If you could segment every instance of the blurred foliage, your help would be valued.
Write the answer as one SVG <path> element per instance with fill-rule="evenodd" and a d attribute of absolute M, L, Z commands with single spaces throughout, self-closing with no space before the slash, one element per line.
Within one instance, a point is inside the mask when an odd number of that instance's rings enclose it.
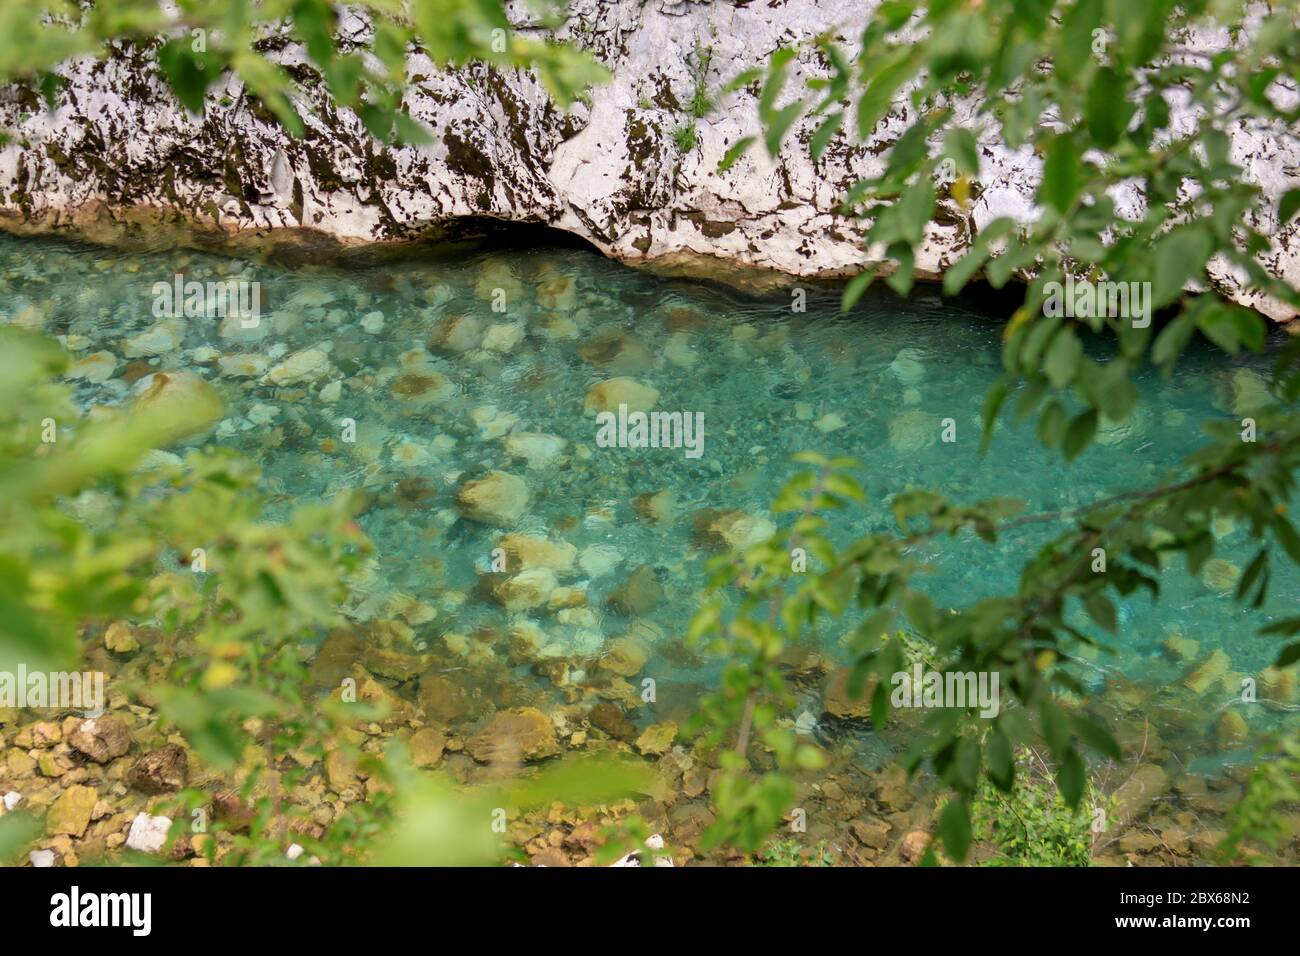
<path fill-rule="evenodd" d="M 439 70 L 480 62 L 504 70 L 531 69 L 561 107 L 583 98 L 591 86 L 608 80 L 608 73 L 591 54 L 571 45 L 517 35 L 506 17 L 501 0 L 366 0 L 345 6 L 320 0 L 181 0 L 165 5 L 153 0 L 96 0 L 92 5 L 60 0 L 0 4 L 0 81 L 25 81 L 53 104 L 60 82 L 57 69 L 72 56 L 104 56 L 110 48 L 134 43 L 155 49 L 159 68 L 181 104 L 192 113 L 201 113 L 210 90 L 229 72 L 294 136 L 303 135 L 301 70 L 277 55 L 288 43 L 300 44 L 305 57 L 304 69 L 323 84 L 334 104 L 355 111 L 372 135 L 385 142 L 427 142 L 431 135 L 403 108 L 409 54 L 421 50 Z M 540 32 L 556 29 L 564 20 L 556 4 L 538 2 L 533 12 Z M 344 8 L 351 18 L 347 36 L 338 31 Z"/>
<path fill-rule="evenodd" d="M 151 662 L 147 681 L 109 681 L 108 692 L 151 701 L 163 729 L 183 735 L 197 760 L 236 782 L 248 819 L 228 827 L 217 814 L 206 832 L 231 831 L 225 863 L 284 864 L 287 843 L 296 842 L 322 863 L 373 862 L 458 865 L 497 863 L 505 852 L 492 826 L 494 808 L 528 809 L 558 801 L 597 806 L 649 789 L 648 767 L 606 759 L 554 762 L 533 776 L 470 791 L 411 768 L 404 748 L 394 745 L 381 757 L 355 749 L 356 726 L 384 717 L 382 706 L 313 692 L 307 663 L 324 632 L 339 625 L 350 579 L 372 548 L 353 518 L 361 502 L 353 495 L 297 506 L 281 521 L 268 520 L 255 466 L 225 450 L 194 446 L 183 460 L 157 450 L 188 436 L 193 446 L 223 413 L 217 393 L 203 381 L 159 371 L 130 406 L 82 417 L 74 409 L 68 387 L 51 381 L 66 367 L 66 354 L 49 341 L 10 327 L 0 332 L 0 671 L 83 669 L 83 650 L 110 622 L 130 622 Z M 371 777 L 371 799 L 354 803 L 319 836 L 286 796 L 318 773 L 331 750 L 342 750 Z M 212 794 L 192 788 L 172 798 L 173 840 L 187 835 L 194 810 L 211 814 Z M 0 856 L 8 858 L 40 831 L 28 813 L 0 817 Z M 211 857 L 217 845 L 209 839 L 200 851 Z"/>
<path fill-rule="evenodd" d="M 1243 855 L 1252 863 L 1268 863 L 1270 859 L 1265 851 L 1274 851 L 1295 836 L 1292 826 L 1278 811 L 1284 808 L 1300 806 L 1300 736 L 1293 734 L 1279 737 L 1265 750 L 1247 782 L 1244 796 L 1234 804 L 1229 814 L 1229 830 L 1219 849 L 1222 862 L 1233 862 Z"/>
<path fill-rule="evenodd" d="M 1249 294 L 1299 307 L 1300 292 L 1259 265 L 1277 229 L 1300 212 L 1300 188 L 1267 200 L 1232 147 L 1229 133 L 1240 128 L 1293 137 L 1300 114 L 1293 92 L 1300 37 L 1293 0 L 1261 6 L 1223 0 L 1132 2 L 1125 0 L 985 0 L 981 3 L 885 0 L 856 34 L 861 46 L 848 53 L 830 29 L 806 49 L 783 48 L 761 69 L 739 75 L 727 89 L 755 88 L 767 152 L 807 148 L 816 163 L 833 144 L 865 143 L 902 118 L 903 130 L 872 146 L 884 168 L 847 188 L 842 211 L 869 222 L 865 249 L 873 263 L 844 289 L 848 309 L 880 274 L 900 294 L 912 289 L 917 254 L 932 222 L 965 221 L 978 194 L 983 149 L 1030 150 L 1044 161 L 1036 219 L 996 218 L 976 231 L 968 252 L 945 270 L 944 292 L 953 295 L 979 275 L 997 289 L 1018 278 L 1027 282 L 1024 303 L 1006 326 L 1002 370 L 983 407 L 985 448 L 1002 415 L 1037 419 L 1037 437 L 1068 461 L 1083 454 L 1100 429 L 1124 421 L 1137 405 L 1133 375 L 1150 363 L 1167 376 L 1196 335 L 1228 352 L 1264 349 L 1269 327 L 1261 314 L 1227 300 L 1206 268 L 1213 260 L 1231 268 Z M 1042 738 L 1048 745 L 1061 795 L 1074 808 L 1087 791 L 1081 744 L 1112 760 L 1121 755 L 1108 729 L 1065 701 L 1087 697 L 1066 664 L 1076 650 L 1118 630 L 1117 600 L 1144 588 L 1158 599 L 1161 572 L 1177 554 L 1196 575 L 1215 552 L 1211 523 L 1222 516 L 1248 528 L 1260 547 L 1237 585 L 1236 599 L 1259 608 L 1280 565 L 1300 561 L 1300 537 L 1289 515 L 1300 457 L 1298 337 L 1279 350 L 1269 395 L 1236 418 L 1204 422 L 1208 441 L 1157 483 L 1066 513 L 1020 516 L 1017 502 L 961 504 L 927 488 L 904 491 L 891 501 L 900 533 L 872 535 L 838 550 L 822 537 L 825 516 L 863 498 L 844 462 L 804 457 L 818 470 L 798 476 L 778 499 L 776 511 L 800 513 L 792 526 L 721 571 L 694 628 L 743 646 L 748 659 L 729 663 L 724 705 L 713 705 L 713 723 L 734 733 L 750 699 L 784 700 L 771 660 L 820 618 L 857 608 L 863 617 L 853 642 L 859 689 L 875 673 L 874 719 L 885 720 L 888 676 L 900 668 L 901 649 L 882 638 L 900 617 L 932 641 L 958 671 L 999 671 L 1005 704 L 993 724 L 955 710 L 936 711 L 904 761 L 911 771 L 927 765 L 955 792 L 938 824 L 948 853 L 960 861 L 971 843 L 970 807 L 985 778 L 1005 793 L 1015 786 L 1014 746 Z M 1005 529 L 1039 521 L 1068 525 L 1025 564 L 1015 592 L 956 608 L 938 608 L 912 580 L 925 569 L 911 547 L 931 537 L 973 535 L 993 545 Z M 1146 283 L 1162 320 L 1143 324 L 1122 316 L 1063 317 L 1047 315 L 1048 284 L 1066 278 Z M 786 790 L 768 781 L 760 813 L 740 810 L 747 841 L 779 816 Z M 1300 616 L 1271 621 L 1262 633 L 1283 638 L 1276 666 L 1300 661 Z M 790 572 L 789 550 L 796 535 L 821 566 L 801 580 Z M 1140 211 L 1120 216 L 1113 195 L 1124 185 L 1144 198 Z M 721 165 L 735 164 L 758 138 L 737 141 Z M 800 90 L 788 82 L 796 58 L 812 75 Z M 1223 40 L 1222 50 L 1199 52 L 1193 35 Z M 1091 569 L 1098 547 L 1106 554 L 1104 574 Z M 761 709 L 763 727 L 771 727 L 775 712 Z M 788 136 L 805 119 L 810 135 Z M 1190 111 L 1175 125 L 1174 106 Z"/>

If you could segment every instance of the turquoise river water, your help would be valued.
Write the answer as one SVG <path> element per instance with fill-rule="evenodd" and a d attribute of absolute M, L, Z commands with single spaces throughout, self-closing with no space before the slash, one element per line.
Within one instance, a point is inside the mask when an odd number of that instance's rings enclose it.
<path fill-rule="evenodd" d="M 76 396 L 85 407 L 127 404 L 150 372 L 187 369 L 216 385 L 227 410 L 213 438 L 257 459 L 276 509 L 353 486 L 368 489 L 373 503 L 360 519 L 378 552 L 349 614 L 360 623 L 380 616 L 395 597 L 427 604 L 437 615 L 414 628 L 414 648 L 527 618 L 542 629 L 550 655 L 587 656 L 636 625 L 651 648 L 650 672 L 691 687 L 709 667 L 682 650 L 680 638 L 702 585 L 705 554 L 692 544 L 693 516 L 702 509 L 740 510 L 762 526 L 772 497 L 793 469 L 789 455 L 804 448 L 857 457 L 871 501 L 836 527 L 840 538 L 890 526 L 887 498 L 910 485 L 931 486 L 961 501 L 1007 495 L 1025 499 L 1031 511 L 1064 509 L 1151 482 L 1197 445 L 1201 419 L 1230 415 L 1235 393 L 1259 387 L 1262 364 L 1194 350 L 1170 381 L 1143 376 L 1141 409 L 1070 466 L 1038 445 L 1031 424 L 1002 426 L 987 454 L 978 453 L 980 402 L 999 369 L 1000 324 L 923 289 L 911 298 L 871 297 L 850 315 L 839 315 L 834 291 L 809 290 L 806 312 L 793 312 L 789 292 L 754 299 L 717 287 L 644 275 L 581 250 L 474 252 L 459 258 L 419 258 L 363 267 L 273 266 L 187 252 L 128 254 L 58 243 L 0 238 L 0 320 L 44 327 L 74 352 Z M 1197 660 L 1219 647 L 1231 657 L 1230 672 L 1209 697 L 1185 696 L 1184 760 L 1210 764 L 1245 759 L 1216 742 L 1212 711 L 1234 698 L 1233 682 L 1268 665 L 1278 645 L 1255 631 L 1300 595 L 1295 576 L 1275 576 L 1269 607 L 1243 611 L 1224 589 L 1250 557 L 1244 528 L 1220 527 L 1217 578 L 1192 578 L 1179 563 L 1164 571 L 1159 604 L 1142 593 L 1123 605 L 1117 648 L 1084 666 L 1090 680 L 1118 676 L 1153 691 L 1175 685 L 1190 663 L 1172 659 L 1163 644 L 1173 635 L 1198 641 Z M 621 376 L 658 391 L 657 409 L 704 414 L 704 444 L 697 458 L 680 448 L 599 448 L 589 395 L 595 385 Z M 571 543 L 578 557 L 544 585 L 586 589 L 585 609 L 505 608 L 474 591 L 503 531 Z M 932 594 L 941 605 L 1014 589 L 1018 566 L 1045 529 L 1035 527 L 989 547 L 972 538 L 934 542 Z M 155 283 L 172 283 L 177 273 L 196 281 L 237 278 L 258 283 L 262 320 L 251 330 L 212 315 L 160 319 L 154 313 Z M 528 498 L 502 529 L 462 517 L 454 496 L 466 480 L 496 470 L 524 479 Z M 643 565 L 663 591 L 657 605 L 636 621 L 605 606 L 607 596 Z M 1273 729 L 1294 713 L 1262 707 L 1246 714 L 1253 735 Z M 633 499 L 660 493 L 658 521 L 638 512 Z M 943 418 L 955 421 L 956 442 L 938 441 Z"/>

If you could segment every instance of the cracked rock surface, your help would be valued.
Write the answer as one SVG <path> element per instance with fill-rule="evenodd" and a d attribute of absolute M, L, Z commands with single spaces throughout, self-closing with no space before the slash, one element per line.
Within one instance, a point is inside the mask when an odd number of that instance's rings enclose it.
<path fill-rule="evenodd" d="M 839 26 L 846 49 L 875 4 L 847 0 L 754 0 L 745 4 L 683 0 L 574 0 L 560 37 L 589 47 L 613 72 L 615 80 L 567 113 L 555 107 L 534 76 L 476 65 L 453 72 L 439 72 L 423 54 L 410 57 L 407 107 L 434 135 L 430 145 L 385 147 L 370 137 L 355 114 L 334 109 L 312 81 L 303 53 L 288 41 L 267 41 L 276 58 L 305 83 L 306 136 L 294 140 L 228 76 L 211 89 L 203 117 L 189 116 L 174 100 L 143 46 L 116 49 L 106 60 L 75 60 L 62 71 L 67 82 L 51 111 L 24 90 L 0 90 L 0 125 L 14 136 L 0 151 L 0 226 L 16 232 L 59 231 L 113 244 L 173 234 L 177 241 L 238 247 L 269 242 L 329 249 L 445 236 L 485 218 L 547 225 L 579 235 L 621 261 L 751 283 L 850 274 L 864 262 L 861 224 L 836 213 L 837 200 L 850 182 L 883 169 L 884 151 L 915 119 L 903 96 L 866 145 L 853 145 L 840 133 L 817 164 L 807 154 L 814 121 L 798 123 L 774 160 L 757 145 L 723 175 L 716 168 L 732 144 L 759 131 L 753 91 L 730 94 L 699 120 L 688 109 L 700 79 L 712 100 L 739 71 L 764 64 L 773 51 Z M 946 200 L 917 258 L 918 276 L 932 279 L 962 255 L 978 228 L 1002 214 L 1031 219 L 1041 162 L 1030 150 L 1010 151 L 986 134 L 974 202 L 966 212 Z M 1300 182 L 1300 143 L 1292 131 L 1242 127 L 1232 130 L 1232 155 L 1273 202 Z M 1257 223 L 1274 241 L 1259 260 L 1274 274 L 1300 286 L 1300 220 Z M 1211 268 L 1226 294 L 1282 321 L 1295 310 L 1249 292 L 1230 268 Z M 787 89 L 822 71 L 814 56 L 801 54 Z M 1120 189 L 1115 196 L 1120 215 L 1141 212 L 1141 194 Z M 362 43 L 370 27 L 349 14 L 340 23 L 345 38 Z M 975 103 L 957 103 L 955 114 L 977 128 Z M 514 1 L 509 6 L 518 28 L 528 30 L 526 6 Z M 683 150 L 677 132 L 693 126 L 694 144 Z M 1191 111 L 1174 103 L 1174 129 Z M 1214 38 L 1190 37 L 1189 45 L 1213 48 Z"/>

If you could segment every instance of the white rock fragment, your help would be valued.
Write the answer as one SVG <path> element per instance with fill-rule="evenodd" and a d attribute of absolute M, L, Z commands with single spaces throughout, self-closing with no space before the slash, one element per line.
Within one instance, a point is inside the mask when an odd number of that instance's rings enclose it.
<path fill-rule="evenodd" d="M 19 792 L 15 791 L 10 791 L 4 794 L 3 800 L 3 804 L 6 811 L 12 811 L 20 804 L 23 798 Z"/>
<path fill-rule="evenodd" d="M 269 425 L 279 416 L 281 411 L 279 407 L 262 403 L 257 403 L 250 408 L 247 417 L 250 421 L 256 425 Z"/>
<path fill-rule="evenodd" d="M 609 866 L 613 867 L 640 867 L 642 850 L 638 849 L 630 852 Z M 645 847 L 652 850 L 663 850 L 665 845 L 662 837 L 659 833 L 646 838 Z M 665 854 L 654 854 L 652 863 L 657 867 L 673 867 L 674 863 L 671 857 Z"/>
<path fill-rule="evenodd" d="M 261 380 L 262 384 L 278 386 L 287 386 L 318 381 L 328 375 L 332 369 L 327 352 L 318 347 L 296 351 L 270 370 Z"/>
<path fill-rule="evenodd" d="M 126 840 L 126 846 L 131 849 L 147 853 L 158 853 L 165 845 L 172 820 L 165 816 L 150 816 L 142 811 L 133 819 Z"/>
<path fill-rule="evenodd" d="M 54 851 L 49 849 L 42 849 L 29 852 L 29 859 L 33 867 L 38 868 L 49 868 L 54 866 L 56 858 Z"/>
<path fill-rule="evenodd" d="M 184 322 L 174 317 L 159 322 L 144 332 L 127 339 L 123 346 L 123 352 L 128 357 L 142 357 L 162 355 L 177 349 L 183 337 L 184 331 Z"/>
<path fill-rule="evenodd" d="M 80 379 L 93 383 L 101 383 L 112 377 L 117 365 L 117 358 L 109 351 L 97 351 L 86 356 L 73 363 L 66 373 L 66 377 L 72 379 Z"/>
<path fill-rule="evenodd" d="M 586 574 L 593 578 L 603 577 L 613 572 L 623 560 L 623 555 L 615 547 L 597 544 L 584 548 L 579 557 L 579 565 Z"/>
<path fill-rule="evenodd" d="M 271 361 L 268 356 L 256 353 L 242 353 L 222 356 L 216 361 L 221 375 L 228 377 L 259 377 L 265 374 Z"/>
<path fill-rule="evenodd" d="M 542 469 L 554 464 L 567 447 L 567 441 L 559 436 L 543 433 L 515 433 L 507 436 L 504 443 L 506 453 L 513 457 L 522 458 L 530 469 Z"/>
<path fill-rule="evenodd" d="M 507 353 L 513 351 L 523 339 L 525 332 L 524 322 L 512 322 L 510 323 L 499 323 L 489 326 L 485 333 L 481 344 L 484 349 L 501 353 Z"/>
<path fill-rule="evenodd" d="M 364 315 L 360 323 L 363 330 L 367 333 L 372 335 L 377 334 L 383 330 L 385 322 L 383 313 L 380 311 L 373 311 Z"/>

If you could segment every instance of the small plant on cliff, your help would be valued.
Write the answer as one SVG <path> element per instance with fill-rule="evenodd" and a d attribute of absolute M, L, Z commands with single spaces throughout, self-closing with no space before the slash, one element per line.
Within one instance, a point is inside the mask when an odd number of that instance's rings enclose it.
<path fill-rule="evenodd" d="M 684 153 L 690 152 L 695 146 L 697 142 L 697 136 L 695 128 L 693 124 L 685 124 L 676 128 L 673 133 L 673 139 L 679 150 Z"/>

